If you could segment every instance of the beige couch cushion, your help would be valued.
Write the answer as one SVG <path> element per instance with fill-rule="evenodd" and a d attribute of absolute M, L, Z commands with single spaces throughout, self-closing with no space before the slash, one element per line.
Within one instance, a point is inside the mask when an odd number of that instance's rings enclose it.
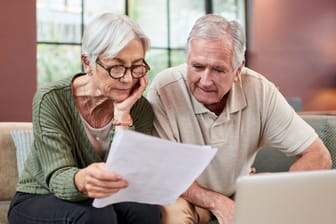
<path fill-rule="evenodd" d="M 32 130 L 32 123 L 28 122 L 0 122 L 0 223 L 6 223 L 7 211 L 10 201 L 15 193 L 16 185 L 18 179 L 17 164 L 16 153 L 16 149 L 12 138 L 10 132 L 12 130 Z"/>

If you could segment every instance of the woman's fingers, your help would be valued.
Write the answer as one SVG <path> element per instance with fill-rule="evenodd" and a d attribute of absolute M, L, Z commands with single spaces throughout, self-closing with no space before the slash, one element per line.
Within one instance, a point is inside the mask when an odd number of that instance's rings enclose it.
<path fill-rule="evenodd" d="M 96 198 L 105 197 L 117 192 L 122 189 L 127 187 L 128 185 L 127 181 L 121 178 L 120 176 L 113 172 L 105 169 L 105 163 L 94 163 L 85 168 L 81 170 L 77 173 L 75 178 L 78 189 L 92 198 Z"/>

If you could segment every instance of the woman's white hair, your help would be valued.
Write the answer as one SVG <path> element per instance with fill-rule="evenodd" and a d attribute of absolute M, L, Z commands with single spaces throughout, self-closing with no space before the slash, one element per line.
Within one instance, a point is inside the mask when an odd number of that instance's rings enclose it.
<path fill-rule="evenodd" d="M 142 43 L 145 52 L 149 49 L 150 40 L 144 33 L 138 24 L 137 24 L 131 19 L 128 16 L 110 13 L 103 13 L 93 18 L 91 22 L 86 26 L 83 36 L 82 43 L 82 54 L 86 56 L 91 66 L 95 67 L 95 63 L 98 57 L 108 58 L 112 58 L 116 55 L 132 40 L 136 38 L 140 39 Z"/>
<path fill-rule="evenodd" d="M 190 43 L 192 39 L 197 38 L 206 38 L 220 40 L 218 39 L 223 39 L 225 35 L 229 35 L 232 40 L 233 49 L 232 58 L 233 58 L 232 63 L 233 69 L 235 69 L 241 64 L 244 59 L 244 56 L 246 47 L 245 38 L 245 34 L 243 29 L 241 25 L 236 21 L 229 21 L 225 18 L 219 15 L 207 14 L 207 15 L 200 17 L 195 23 L 190 33 L 188 38 L 186 50 L 187 54 L 189 53 Z"/>

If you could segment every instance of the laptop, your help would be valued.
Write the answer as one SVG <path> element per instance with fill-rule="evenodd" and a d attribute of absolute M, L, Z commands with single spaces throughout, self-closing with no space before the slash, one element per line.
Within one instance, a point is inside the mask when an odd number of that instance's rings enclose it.
<path fill-rule="evenodd" d="M 254 175 L 238 178 L 237 183 L 234 224 L 336 224 L 336 170 L 323 170 L 321 171 L 290 172 Z"/>

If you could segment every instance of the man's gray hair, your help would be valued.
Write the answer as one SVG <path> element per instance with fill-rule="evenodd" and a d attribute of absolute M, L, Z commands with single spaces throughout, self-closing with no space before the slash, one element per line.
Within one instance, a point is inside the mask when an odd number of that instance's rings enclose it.
<path fill-rule="evenodd" d="M 91 66 L 95 67 L 95 63 L 98 57 L 101 56 L 104 58 L 112 58 L 116 55 L 133 39 L 138 38 L 141 40 L 144 50 L 144 51 L 148 51 L 150 42 L 148 37 L 144 33 L 138 24 L 137 24 L 127 16 L 123 15 L 116 14 L 110 13 L 104 13 L 95 17 L 87 26 L 84 33 L 82 41 L 82 53 L 87 56 Z"/>
<path fill-rule="evenodd" d="M 241 64 L 244 59 L 244 56 L 246 47 L 245 38 L 245 34 L 243 28 L 240 23 L 234 20 L 230 21 L 220 15 L 208 14 L 207 15 L 200 17 L 195 23 L 190 33 L 188 38 L 186 50 L 187 54 L 189 53 L 189 49 L 191 40 L 195 38 L 215 39 L 218 40 L 223 39 L 227 34 L 232 40 L 233 48 L 233 52 L 232 59 L 233 57 L 232 65 L 234 70 Z"/>

